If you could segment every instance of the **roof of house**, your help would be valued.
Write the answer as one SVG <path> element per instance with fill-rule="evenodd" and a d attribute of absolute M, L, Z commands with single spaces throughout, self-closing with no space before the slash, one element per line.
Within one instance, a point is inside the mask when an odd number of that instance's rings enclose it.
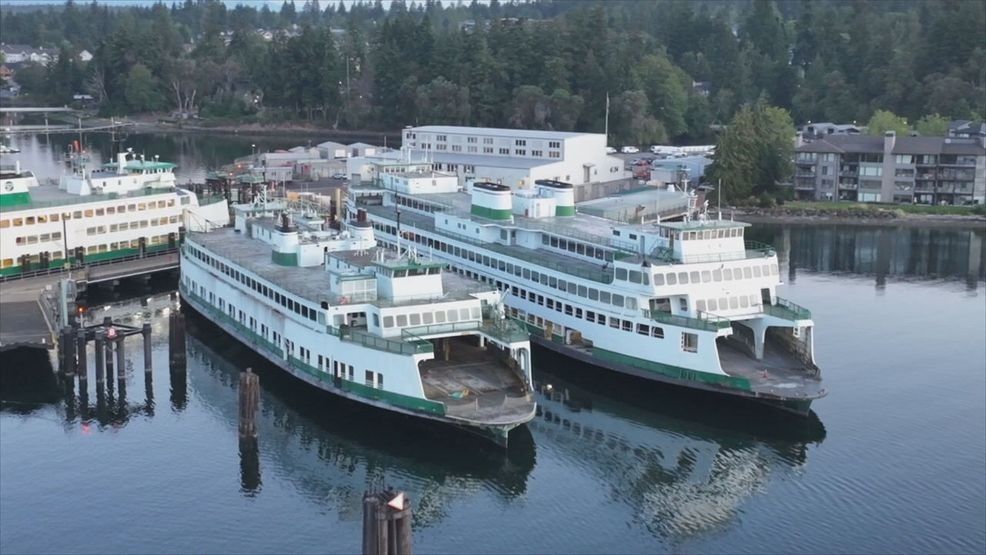
<path fill-rule="evenodd" d="M 357 149 L 363 148 L 361 149 L 370 148 L 374 149 L 381 148 L 376 145 L 372 145 L 367 143 L 361 142 L 357 142 L 349 145 L 348 144 L 349 148 L 359 148 Z"/>
<path fill-rule="evenodd" d="M 898 154 L 955 154 L 986 155 L 986 148 L 973 140 L 947 137 L 927 137 L 909 136 L 907 137 L 897 137 L 894 142 L 893 153 Z M 884 153 L 884 137 L 865 135 L 831 135 L 796 148 L 796 152 L 835 153 Z"/>
<path fill-rule="evenodd" d="M 479 127 L 431 125 L 427 126 L 420 126 L 411 128 L 416 132 L 424 132 L 458 134 L 479 135 L 498 137 L 511 137 L 541 139 L 561 139 L 592 135 L 603 135 L 601 134 L 552 131 L 544 130 L 512 129 Z"/>

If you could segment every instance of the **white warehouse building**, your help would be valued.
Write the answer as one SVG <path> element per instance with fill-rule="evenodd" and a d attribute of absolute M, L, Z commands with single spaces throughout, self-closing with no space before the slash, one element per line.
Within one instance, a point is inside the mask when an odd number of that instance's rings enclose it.
<path fill-rule="evenodd" d="M 454 126 L 421 126 L 405 128 L 403 132 L 403 146 L 411 150 L 415 158 L 430 160 L 435 170 L 457 175 L 461 186 L 477 180 L 505 185 L 515 190 L 533 189 L 536 180 L 552 180 L 574 184 L 576 200 L 584 200 L 612 192 L 604 188 L 594 188 L 589 185 L 626 180 L 630 175 L 624 168 L 624 160 L 606 154 L 606 138 L 605 134 Z"/>

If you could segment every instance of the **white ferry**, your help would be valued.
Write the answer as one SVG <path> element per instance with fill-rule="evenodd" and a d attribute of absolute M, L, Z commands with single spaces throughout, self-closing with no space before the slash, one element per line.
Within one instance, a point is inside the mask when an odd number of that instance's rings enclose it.
<path fill-rule="evenodd" d="M 457 271 L 496 286 L 505 293 L 510 317 L 526 324 L 533 333 L 531 342 L 599 367 L 645 379 L 755 399 L 804 415 L 813 400 L 826 395 L 813 356 L 813 322 L 809 311 L 776 295 L 779 276 L 776 252 L 767 245 L 745 242 L 746 223 L 697 215 L 684 221 L 628 224 L 578 212 L 571 184 L 538 180 L 533 188 L 514 191 L 497 183 L 475 182 L 460 191 L 456 178 L 410 163 L 350 188 L 348 210 L 366 210 L 380 240 L 393 245 L 401 235 L 426 253 L 449 263 Z M 681 193 L 654 190 L 665 206 L 682 201 Z"/>
<path fill-rule="evenodd" d="M 481 435 L 505 447 L 510 430 L 533 419 L 536 407 L 531 390 L 531 359 L 528 333 L 504 316 L 499 290 L 442 270 L 444 264 L 419 259 L 411 252 L 398 255 L 377 246 L 372 226 L 361 217 L 339 232 L 327 228 L 323 217 L 313 210 L 291 207 L 286 201 L 261 202 L 234 206 L 234 228 L 188 235 L 182 249 L 180 290 L 184 303 L 286 372 L 316 388 L 374 407 L 444 423 Z"/>
<path fill-rule="evenodd" d="M 129 152 L 118 153 L 117 160 L 93 171 L 80 168 L 57 183 L 41 184 L 32 172 L 21 169 L 19 163 L 0 166 L 0 280 L 62 270 L 66 268 L 148 255 L 175 250 L 186 230 L 204 230 L 229 224 L 228 204 L 223 198 L 200 199 L 192 192 L 176 187 L 173 164 L 156 160 L 148 161 Z"/>

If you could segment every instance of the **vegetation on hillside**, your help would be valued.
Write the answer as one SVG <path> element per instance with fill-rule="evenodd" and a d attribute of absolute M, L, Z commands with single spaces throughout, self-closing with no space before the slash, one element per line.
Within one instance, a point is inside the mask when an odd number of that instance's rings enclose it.
<path fill-rule="evenodd" d="M 166 111 L 259 121 L 307 120 L 339 128 L 395 128 L 409 124 L 438 123 L 602 131 L 608 102 L 612 143 L 711 142 L 716 127 L 747 116 L 758 102 L 788 111 L 791 121 L 867 121 L 882 109 L 914 122 L 931 113 L 947 118 L 980 118 L 986 111 L 986 2 L 950 0 L 887 0 L 879 2 L 733 0 L 601 2 L 399 2 L 386 11 L 379 1 L 343 5 L 325 0 L 287 1 L 278 11 L 206 0 L 139 6 L 69 2 L 60 7 L 34 8 L 4 6 L 0 29 L 5 42 L 59 48 L 59 61 L 46 69 L 21 68 L 16 75 L 25 92 L 63 104 L 77 91 L 92 94 L 105 114 Z M 75 55 L 85 48 L 94 59 L 83 65 Z M 274 32 L 269 41 L 257 29 Z"/>

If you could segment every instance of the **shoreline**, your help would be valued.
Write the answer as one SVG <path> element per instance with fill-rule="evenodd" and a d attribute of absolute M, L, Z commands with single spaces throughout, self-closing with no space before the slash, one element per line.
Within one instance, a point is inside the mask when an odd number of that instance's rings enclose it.
<path fill-rule="evenodd" d="M 747 211 L 740 209 L 736 209 L 735 214 L 737 218 L 749 223 L 758 224 L 817 225 L 847 225 L 873 227 L 912 227 L 986 230 L 986 217 L 975 215 L 944 215 L 922 214 L 906 214 L 901 216 L 877 217 L 826 215 L 798 215 L 782 213 L 764 213 L 760 211 Z"/>
<path fill-rule="evenodd" d="M 384 131 L 374 130 L 348 130 L 294 125 L 265 125 L 255 124 L 233 125 L 223 125 L 212 127 L 196 125 L 187 125 L 181 126 L 166 124 L 156 121 L 142 121 L 134 121 L 135 128 L 145 132 L 162 133 L 175 133 L 214 134 L 254 136 L 289 136 L 300 135 L 304 136 L 347 137 L 356 139 L 371 138 L 377 137 L 400 140 L 401 130 Z"/>

